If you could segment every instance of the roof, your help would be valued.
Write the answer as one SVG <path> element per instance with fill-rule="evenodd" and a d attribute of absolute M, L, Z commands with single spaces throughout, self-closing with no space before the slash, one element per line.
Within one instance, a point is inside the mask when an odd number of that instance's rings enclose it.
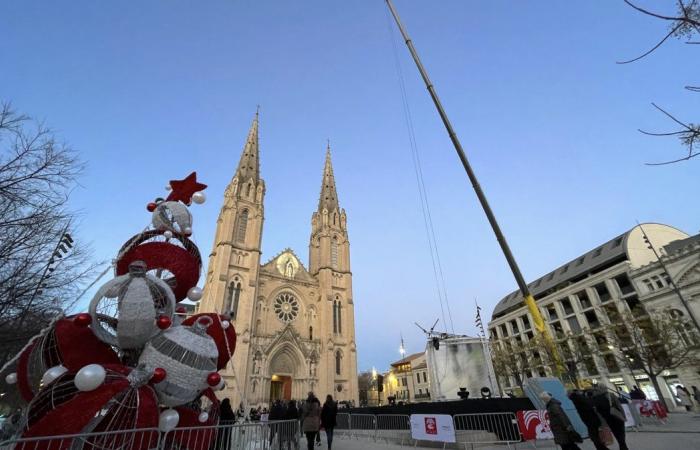
<path fill-rule="evenodd" d="M 642 225 L 638 225 L 622 234 L 617 236 L 557 268 L 551 272 L 528 284 L 531 294 L 537 299 L 547 295 L 552 291 L 582 280 L 592 273 L 596 273 L 621 262 L 634 260 L 636 266 L 646 263 L 649 257 L 646 252 L 652 253 L 646 249 L 646 244 L 642 242 Z M 643 224 L 644 230 L 650 236 L 656 247 L 668 247 L 670 242 L 677 242 L 681 240 L 687 240 L 688 234 L 667 225 L 651 224 Z M 492 320 L 522 306 L 522 294 L 517 290 L 512 292 L 498 302 L 492 314 Z M 630 236 L 634 242 L 630 244 Z"/>
<path fill-rule="evenodd" d="M 407 363 L 424 355 L 426 353 L 422 352 L 418 352 L 405 357 L 402 359 L 395 362 L 391 363 L 391 366 L 397 366 L 402 364 Z"/>
<path fill-rule="evenodd" d="M 664 251 L 665 251 L 666 255 L 670 255 L 690 245 L 695 244 L 700 244 L 700 234 L 698 234 L 688 238 L 674 241 L 670 243 L 663 247 Z"/>

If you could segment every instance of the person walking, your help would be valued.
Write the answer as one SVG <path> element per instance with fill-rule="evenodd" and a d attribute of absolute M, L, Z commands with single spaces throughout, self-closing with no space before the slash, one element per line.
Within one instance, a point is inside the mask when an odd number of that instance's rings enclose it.
<path fill-rule="evenodd" d="M 700 391 L 696 386 L 692 386 L 693 396 L 698 406 L 698 409 L 700 409 Z"/>
<path fill-rule="evenodd" d="M 285 420 L 295 420 L 298 424 L 300 419 L 300 414 L 295 400 L 290 400 L 287 406 Z M 290 431 L 285 435 L 289 450 L 298 449 L 298 440 L 299 436 L 296 428 L 288 430 Z"/>
<path fill-rule="evenodd" d="M 539 395 L 545 404 L 549 416 L 550 428 L 554 436 L 554 442 L 560 446 L 564 450 L 582 450 L 576 443 L 582 441 L 581 437 L 574 429 L 569 419 L 561 407 L 561 402 L 554 398 L 547 392 L 544 392 Z"/>
<path fill-rule="evenodd" d="M 325 431 L 327 438 L 327 442 L 328 450 L 331 450 L 333 438 L 333 432 L 335 427 L 337 423 L 336 421 L 337 415 L 338 410 L 336 402 L 334 402 L 331 395 L 327 395 L 326 400 L 322 408 L 321 415 L 321 424 Z"/>
<path fill-rule="evenodd" d="M 685 407 L 686 411 L 691 411 L 693 405 L 690 394 L 682 385 L 676 385 L 676 395 L 679 400 L 679 406 Z"/>
<path fill-rule="evenodd" d="M 602 417 L 608 425 L 618 443 L 619 450 L 628 450 L 625 439 L 625 414 L 622 406 L 616 395 L 611 395 L 606 385 L 600 383 L 594 390 L 592 400 L 596 410 Z"/>
<path fill-rule="evenodd" d="M 319 433 L 320 427 L 320 416 L 321 412 L 320 403 L 313 392 L 309 392 L 306 400 L 302 408 L 301 416 L 302 418 L 302 428 L 307 440 L 307 450 L 313 450 L 315 437 Z"/>
<path fill-rule="evenodd" d="M 286 416 L 286 408 L 281 400 L 276 400 L 272 406 L 268 417 L 269 425 L 270 434 L 269 439 L 269 443 L 271 448 L 274 441 L 275 437 L 279 437 L 279 447 L 281 447 L 283 439 L 282 435 L 280 433 L 280 429 L 283 425 L 278 422 L 284 420 Z"/>
<path fill-rule="evenodd" d="M 585 396 L 581 391 L 575 390 L 570 393 L 569 397 L 574 405 L 579 415 L 586 426 L 588 431 L 588 435 L 597 450 L 609 450 L 607 446 L 600 440 L 600 427 L 602 426 L 602 422 L 590 399 Z"/>
<path fill-rule="evenodd" d="M 633 400 L 646 400 L 646 396 L 642 390 L 636 385 L 635 385 L 631 391 L 630 394 L 630 398 Z"/>
<path fill-rule="evenodd" d="M 229 398 L 226 398 L 221 401 L 219 415 L 219 428 L 217 433 L 215 447 L 213 448 L 224 450 L 229 449 L 230 447 L 232 435 L 231 431 L 236 419 L 236 415 L 232 409 Z"/>

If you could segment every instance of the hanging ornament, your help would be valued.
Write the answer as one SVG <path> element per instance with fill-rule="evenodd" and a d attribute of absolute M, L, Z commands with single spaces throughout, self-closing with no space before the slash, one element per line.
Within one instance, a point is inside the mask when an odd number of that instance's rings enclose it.
<path fill-rule="evenodd" d="M 152 212 L 157 208 L 157 204 L 154 202 L 149 202 L 146 207 L 147 211 Z"/>
<path fill-rule="evenodd" d="M 166 433 L 173 430 L 178 424 L 179 420 L 179 415 L 177 411 L 173 409 L 166 409 L 160 413 L 158 427 L 160 431 Z"/>
<path fill-rule="evenodd" d="M 167 230 L 163 232 L 163 236 L 167 239 L 172 239 L 173 237 L 173 232 L 169 230 Z"/>
<path fill-rule="evenodd" d="M 74 380 L 75 385 L 78 390 L 85 392 L 91 391 L 97 389 L 105 381 L 106 375 L 106 371 L 102 365 L 96 364 L 89 364 L 79 370 L 76 374 Z"/>
<path fill-rule="evenodd" d="M 76 325 L 83 327 L 85 327 L 89 326 L 92 322 L 92 318 L 90 314 L 88 313 L 81 313 L 76 315 L 73 321 Z"/>
<path fill-rule="evenodd" d="M 221 375 L 217 372 L 211 372 L 207 377 L 207 384 L 209 384 L 209 386 L 214 387 L 218 386 L 222 380 Z"/>
<path fill-rule="evenodd" d="M 211 324 L 207 329 L 207 333 L 214 341 L 218 349 L 217 370 L 220 370 L 224 368 L 234 353 L 236 344 L 236 333 L 234 327 L 227 321 L 225 316 L 214 313 L 201 313 L 190 316 L 183 321 L 183 325 L 191 325 L 203 317 L 207 317 L 211 320 Z"/>
<path fill-rule="evenodd" d="M 164 317 L 170 320 L 173 314 L 175 306 L 175 299 L 169 286 L 163 281 L 147 273 L 145 264 L 139 260 L 129 266 L 129 274 L 116 277 L 101 287 L 95 295 L 90 305 L 90 311 L 93 321 L 93 330 L 99 339 L 108 344 L 123 349 L 136 349 L 140 348 L 160 331 L 156 325 L 156 318 Z"/>
<path fill-rule="evenodd" d="M 53 381 L 68 371 L 68 369 L 62 365 L 58 365 L 51 368 L 46 371 L 43 376 L 41 382 L 42 387 L 49 385 Z"/>
<path fill-rule="evenodd" d="M 185 229 L 192 227 L 192 216 L 187 207 L 183 203 L 175 201 L 165 201 L 157 205 L 152 217 L 152 224 L 155 229 L 160 230 L 165 230 L 177 233 L 183 233 Z"/>
<path fill-rule="evenodd" d="M 8 374 L 5 378 L 6 383 L 10 385 L 17 383 L 17 375 L 15 372 L 11 372 L 13 373 Z"/>
<path fill-rule="evenodd" d="M 156 321 L 157 327 L 162 330 L 164 330 L 168 328 L 172 325 L 172 321 L 169 317 L 165 316 L 159 316 Z"/>
<path fill-rule="evenodd" d="M 178 406 L 194 400 L 207 385 L 207 376 L 216 370 L 216 364 L 218 353 L 216 345 L 212 338 L 207 335 L 206 329 L 211 323 L 211 318 L 204 317 L 190 326 L 176 326 L 168 329 L 151 340 L 144 349 L 139 359 L 138 364 L 150 372 L 159 367 L 165 369 L 168 375 L 166 379 L 154 386 L 161 403 L 166 406 Z"/>
<path fill-rule="evenodd" d="M 185 299 L 189 289 L 198 283 L 202 263 L 199 251 L 194 243 L 185 236 L 178 234 L 174 234 L 173 238 L 166 242 L 161 230 L 149 230 L 133 237 L 122 246 L 116 266 L 116 275 L 123 275 L 128 273 L 129 264 L 135 261 L 142 261 L 146 263 L 147 269 L 150 273 L 155 273 L 170 285 L 177 301 Z"/>
<path fill-rule="evenodd" d="M 193 194 L 191 198 L 193 202 L 197 204 L 201 204 L 205 203 L 206 199 L 206 197 L 205 193 L 201 191 L 198 191 Z"/>
<path fill-rule="evenodd" d="M 158 367 L 153 370 L 153 374 L 150 380 L 151 383 L 156 384 L 161 382 L 166 378 L 167 374 L 166 370 L 162 368 Z"/>
<path fill-rule="evenodd" d="M 139 377 L 131 376 L 135 371 L 120 365 L 107 365 L 102 368 L 105 373 L 105 378 L 99 386 L 89 391 L 80 391 L 76 386 L 75 378 L 77 374 L 69 372 L 62 375 L 49 386 L 41 390 L 29 406 L 26 413 L 26 427 L 22 434 L 23 438 L 81 434 L 80 438 L 45 441 L 37 441 L 38 446 L 33 448 L 47 448 L 65 449 L 74 448 L 147 450 L 156 447 L 158 440 L 158 434 L 152 431 L 132 432 L 136 429 L 154 428 L 158 425 L 159 412 L 155 393 L 151 387 L 138 381 Z"/>
<path fill-rule="evenodd" d="M 191 204 L 192 197 L 194 193 L 206 189 L 207 185 L 197 182 L 196 177 L 196 172 L 193 172 L 182 180 L 171 180 L 169 184 L 172 188 L 172 190 L 167 198 L 168 201 L 175 201 L 179 200 L 187 205 Z"/>
<path fill-rule="evenodd" d="M 197 286 L 194 286 L 188 290 L 187 297 L 190 300 L 194 302 L 198 301 L 202 298 L 203 292 L 201 288 Z"/>

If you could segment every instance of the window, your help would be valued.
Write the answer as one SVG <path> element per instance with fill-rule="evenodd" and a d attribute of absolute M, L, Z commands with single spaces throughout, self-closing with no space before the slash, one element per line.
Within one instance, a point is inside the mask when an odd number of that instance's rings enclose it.
<path fill-rule="evenodd" d="M 275 298 L 273 306 L 275 314 L 277 315 L 278 319 L 285 323 L 289 323 L 296 319 L 300 308 L 298 300 L 290 293 L 285 292 L 280 294 Z"/>
<path fill-rule="evenodd" d="M 336 351 L 335 358 L 335 365 L 336 375 L 340 375 L 341 373 L 342 357 L 340 351 Z"/>
<path fill-rule="evenodd" d="M 239 304 L 241 289 L 241 283 L 235 281 L 229 284 L 229 288 L 228 297 L 225 309 L 230 315 L 232 320 L 235 320 L 237 315 L 237 309 Z"/>
<path fill-rule="evenodd" d="M 586 291 L 581 291 L 576 294 L 575 294 L 579 301 L 581 308 L 582 309 L 586 309 L 591 307 L 592 305 Z"/>
<path fill-rule="evenodd" d="M 513 334 L 515 334 L 519 333 L 519 330 L 518 325 L 516 320 L 515 319 L 510 322 L 512 331 L 513 331 Z"/>
<path fill-rule="evenodd" d="M 309 340 L 313 340 L 313 328 L 311 325 L 309 328 Z"/>
<path fill-rule="evenodd" d="M 564 311 L 565 315 L 570 315 L 574 313 L 574 310 L 571 303 L 568 299 L 561 299 L 560 303 Z"/>
<path fill-rule="evenodd" d="M 419 395 L 422 395 L 423 393 L 422 389 L 419 389 Z"/>
<path fill-rule="evenodd" d="M 617 283 L 622 295 L 630 294 L 635 292 L 634 288 L 626 274 L 622 274 L 615 277 L 616 284 Z"/>
<path fill-rule="evenodd" d="M 641 303 L 636 295 L 625 298 L 625 302 L 626 302 L 629 308 L 635 315 L 642 314 L 644 313 L 644 309 Z"/>
<path fill-rule="evenodd" d="M 337 237 L 333 236 L 331 243 L 331 265 L 334 269 L 338 267 L 338 241 Z"/>
<path fill-rule="evenodd" d="M 552 280 L 554 276 L 554 272 L 553 272 L 548 275 L 546 280 L 549 281 L 551 281 Z"/>
<path fill-rule="evenodd" d="M 589 310 L 591 311 L 586 311 L 584 314 L 587 320 L 590 327 L 593 328 L 597 328 L 601 325 L 600 324 L 599 320 L 594 310 Z"/>
<path fill-rule="evenodd" d="M 416 383 L 420 383 L 420 373 L 416 373 Z"/>
<path fill-rule="evenodd" d="M 404 377 L 400 380 L 402 381 L 402 386 L 406 387 L 407 385 L 407 379 L 408 378 Z"/>
<path fill-rule="evenodd" d="M 561 273 L 562 274 L 566 273 L 568 270 L 569 266 L 568 264 L 566 265 L 562 268 Z"/>
<path fill-rule="evenodd" d="M 528 330 L 531 329 L 531 325 L 529 319 L 530 318 L 526 315 L 521 316 L 521 318 L 523 324 L 523 328 L 524 330 Z"/>
<path fill-rule="evenodd" d="M 593 256 L 594 258 L 600 256 L 602 252 L 602 247 L 600 247 L 594 251 Z"/>
<path fill-rule="evenodd" d="M 342 329 L 341 304 L 340 300 L 337 296 L 336 299 L 333 303 L 333 329 L 335 334 L 342 334 Z"/>
<path fill-rule="evenodd" d="M 502 337 L 507 337 L 509 335 L 505 324 L 503 324 L 500 326 Z"/>
<path fill-rule="evenodd" d="M 528 339 L 528 340 L 532 340 L 534 337 L 534 335 L 532 331 L 530 331 L 526 333 L 526 335 Z"/>
<path fill-rule="evenodd" d="M 622 235 L 621 237 L 618 237 L 614 242 L 612 247 L 614 248 L 620 246 L 623 240 L 623 239 Z"/>
<path fill-rule="evenodd" d="M 651 292 L 655 290 L 656 289 L 653 283 L 649 278 L 642 280 L 642 281 L 645 285 L 648 291 Z"/>
<path fill-rule="evenodd" d="M 569 326 L 570 330 L 575 333 L 578 333 L 582 331 L 581 327 L 578 320 L 575 316 L 574 316 L 567 319 Z"/>
<path fill-rule="evenodd" d="M 424 383 L 427 383 L 427 372 L 423 372 L 423 379 Z"/>
<path fill-rule="evenodd" d="M 664 287 L 664 283 L 661 278 L 662 277 L 657 276 L 653 276 L 655 277 L 652 277 L 657 288 L 662 288 Z"/>
<path fill-rule="evenodd" d="M 584 256 L 580 257 L 576 262 L 577 267 L 578 266 L 583 264 L 585 257 L 586 256 Z"/>
<path fill-rule="evenodd" d="M 555 306 L 553 305 L 549 305 L 546 307 L 550 320 L 554 320 L 558 319 L 558 317 Z"/>
<path fill-rule="evenodd" d="M 610 354 L 605 354 L 603 357 L 607 370 L 612 373 L 620 371 L 619 367 L 615 358 L 614 355 Z"/>
<path fill-rule="evenodd" d="M 239 216 L 235 232 L 235 236 L 234 240 L 241 243 L 245 242 L 248 218 L 249 213 L 247 209 L 244 209 Z"/>
<path fill-rule="evenodd" d="M 611 296 L 604 282 L 598 284 L 593 287 L 596 291 L 601 302 L 602 303 L 606 302 L 606 301 L 610 300 Z"/>
<path fill-rule="evenodd" d="M 611 323 L 615 324 L 621 321 L 621 317 L 619 312 L 615 304 L 610 303 L 612 304 L 605 305 L 603 309 L 604 309 Z"/>

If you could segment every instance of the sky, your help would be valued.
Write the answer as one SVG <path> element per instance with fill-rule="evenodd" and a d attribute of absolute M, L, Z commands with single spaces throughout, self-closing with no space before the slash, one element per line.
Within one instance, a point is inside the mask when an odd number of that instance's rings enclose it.
<path fill-rule="evenodd" d="M 455 332 L 475 335 L 475 300 L 489 319 L 496 302 L 516 288 L 514 280 L 418 74 L 381 0 L 228 1 L 64 2 L 27 0 L 0 3 L 0 99 L 49 124 L 89 164 L 69 202 L 81 214 L 77 238 L 93 246 L 96 259 L 109 261 L 124 241 L 150 223 L 144 205 L 165 193 L 165 183 L 194 171 L 208 187 L 206 204 L 194 207 L 194 239 L 205 257 L 209 253 L 224 189 L 233 175 L 256 105 L 260 105 L 261 172 L 266 184 L 263 262 L 290 246 L 307 265 L 311 214 L 317 206 L 326 141 L 330 139 L 339 198 L 348 215 L 359 369 L 384 368 L 397 358 L 401 334 L 408 352 L 422 351 L 425 337 L 413 323 L 444 328 L 412 161 L 398 78 L 403 76 Z M 532 280 L 634 226 L 636 220 L 670 224 L 694 235 L 700 228 L 697 194 L 700 183 L 700 160 L 655 168 L 643 164 L 682 156 L 683 150 L 674 139 L 646 137 L 636 130 L 673 131 L 673 124 L 650 105 L 654 101 L 684 120 L 696 121 L 700 98 L 682 89 L 700 74 L 697 49 L 673 38 L 648 58 L 631 65 L 615 64 L 644 52 L 664 34 L 668 25 L 635 12 L 620 0 L 582 2 L 478 0 L 394 0 L 527 280 Z M 640 0 L 640 4 L 668 13 L 671 2 Z"/>

